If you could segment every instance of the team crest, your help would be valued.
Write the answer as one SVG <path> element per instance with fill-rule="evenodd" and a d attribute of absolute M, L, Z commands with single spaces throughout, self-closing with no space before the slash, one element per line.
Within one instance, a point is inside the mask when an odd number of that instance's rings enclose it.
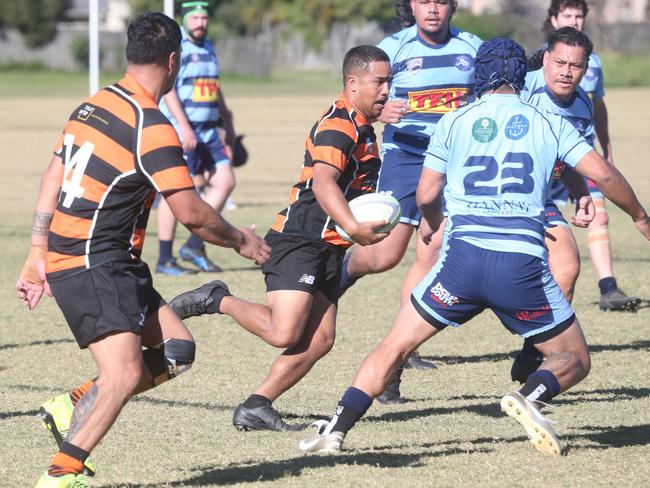
<path fill-rule="evenodd" d="M 412 58 L 406 61 L 406 70 L 412 74 L 413 75 L 417 74 L 417 73 L 423 66 L 423 59 L 424 58 L 421 57 L 417 58 Z"/>
<path fill-rule="evenodd" d="M 190 56 L 190 60 L 192 63 L 196 63 L 200 62 L 200 55 L 197 53 L 192 53 Z"/>
<path fill-rule="evenodd" d="M 505 133 L 506 137 L 512 140 L 518 140 L 524 137 L 528 133 L 529 127 L 529 122 L 525 116 L 519 114 L 511 117 L 507 124 L 505 129 Z"/>
<path fill-rule="evenodd" d="M 488 117 L 482 117 L 475 121 L 472 127 L 472 135 L 475 140 L 481 143 L 487 143 L 491 141 L 496 137 L 498 129 L 496 122 L 492 119 Z"/>
<path fill-rule="evenodd" d="M 467 55 L 463 54 L 456 57 L 455 64 L 456 68 L 462 71 L 466 72 L 471 70 L 473 66 L 473 58 Z"/>
<path fill-rule="evenodd" d="M 597 75 L 596 70 L 595 68 L 588 68 L 585 73 L 584 76 L 585 79 L 591 81 L 595 79 Z"/>

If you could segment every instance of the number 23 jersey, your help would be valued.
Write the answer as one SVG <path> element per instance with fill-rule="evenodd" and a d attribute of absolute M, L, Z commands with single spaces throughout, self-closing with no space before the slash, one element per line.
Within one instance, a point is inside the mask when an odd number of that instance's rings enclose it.
<path fill-rule="evenodd" d="M 543 212 L 555 161 L 559 158 L 574 167 L 592 148 L 572 125 L 562 117 L 548 113 L 521 101 L 517 95 L 489 94 L 472 104 L 442 118 L 428 148 L 424 163 L 425 167 L 446 175 L 447 183 L 443 192 L 449 219 L 446 231 L 449 239 L 458 238 L 482 248 L 499 251 L 524 253 L 539 257 L 545 257 Z"/>

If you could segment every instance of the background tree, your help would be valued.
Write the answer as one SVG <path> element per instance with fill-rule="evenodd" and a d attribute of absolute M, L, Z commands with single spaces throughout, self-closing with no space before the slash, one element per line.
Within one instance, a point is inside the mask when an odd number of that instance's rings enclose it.
<path fill-rule="evenodd" d="M 70 4 L 70 0 L 2 0 L 2 5 L 0 9 L 0 26 L 8 28 L 14 28 L 22 33 L 27 44 L 31 47 L 37 47 L 46 44 L 56 36 L 57 21 L 61 20 L 65 11 Z"/>

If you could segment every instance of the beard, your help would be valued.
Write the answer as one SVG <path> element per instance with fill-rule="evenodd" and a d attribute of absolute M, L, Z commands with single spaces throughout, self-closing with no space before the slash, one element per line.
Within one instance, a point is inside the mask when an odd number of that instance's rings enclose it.
<path fill-rule="evenodd" d="M 189 31 L 189 35 L 192 40 L 195 44 L 202 44 L 207 34 L 207 28 L 206 30 L 199 28 Z"/>

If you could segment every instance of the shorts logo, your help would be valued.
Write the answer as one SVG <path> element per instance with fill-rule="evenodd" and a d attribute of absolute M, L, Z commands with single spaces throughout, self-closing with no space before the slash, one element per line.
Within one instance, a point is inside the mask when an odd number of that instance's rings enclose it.
<path fill-rule="evenodd" d="M 139 326 L 142 327 L 143 327 L 146 319 L 145 313 L 140 312 L 140 319 L 138 323 Z"/>
<path fill-rule="evenodd" d="M 455 296 L 450 293 L 444 288 L 440 282 L 437 282 L 430 290 L 431 296 L 435 301 L 446 307 L 454 306 L 452 305 L 459 303 L 459 299 Z"/>
<path fill-rule="evenodd" d="M 95 108 L 87 104 L 78 110 L 77 119 L 84 121 L 88 120 L 88 119 L 93 112 L 94 112 Z"/>
<path fill-rule="evenodd" d="M 444 114 L 455 110 L 467 104 L 467 97 L 470 91 L 465 88 L 455 88 L 451 89 L 435 89 L 412 92 L 408 92 L 408 110 L 412 112 Z"/>
<path fill-rule="evenodd" d="M 493 119 L 487 117 L 483 117 L 475 121 L 472 127 L 472 135 L 475 140 L 481 143 L 487 143 L 491 141 L 496 137 L 498 130 L 496 123 Z"/>
<path fill-rule="evenodd" d="M 525 321 L 531 321 L 544 315 L 551 311 L 550 305 L 546 304 L 541 308 L 537 310 L 529 311 L 525 311 L 517 312 L 515 315 L 518 320 Z"/>
<path fill-rule="evenodd" d="M 473 58 L 467 55 L 462 54 L 458 56 L 455 61 L 455 65 L 457 69 L 461 70 L 466 72 L 471 70 L 473 66 Z"/>
<path fill-rule="evenodd" d="M 313 285 L 315 282 L 315 277 L 312 275 L 307 274 L 303 274 L 299 280 L 297 281 L 300 283 L 304 283 L 309 285 Z"/>
<path fill-rule="evenodd" d="M 417 58 L 413 58 L 406 61 L 406 70 L 412 74 L 413 75 L 417 74 L 417 73 L 423 66 L 423 59 L 424 58 L 421 57 Z"/>
<path fill-rule="evenodd" d="M 507 124 L 505 130 L 505 134 L 507 138 L 514 140 L 518 140 L 524 137 L 528 133 L 529 129 L 529 122 L 525 116 L 521 115 L 515 115 L 510 118 Z"/>
<path fill-rule="evenodd" d="M 218 102 L 219 84 L 219 80 L 214 78 L 195 78 L 193 84 L 192 102 Z"/>

